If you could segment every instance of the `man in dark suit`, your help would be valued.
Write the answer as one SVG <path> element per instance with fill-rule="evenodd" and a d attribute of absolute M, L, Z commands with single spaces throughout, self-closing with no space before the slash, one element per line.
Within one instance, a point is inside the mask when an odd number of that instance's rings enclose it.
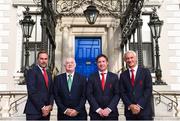
<path fill-rule="evenodd" d="M 52 79 L 50 73 L 47 72 L 46 69 L 48 62 L 48 53 L 45 51 L 43 50 L 38 53 L 37 62 L 37 66 L 36 64 L 33 68 L 28 70 L 26 78 L 27 88 L 28 93 L 28 97 L 25 108 L 24 113 L 26 113 L 26 119 L 29 120 L 49 120 L 50 118 L 50 112 L 52 109 L 54 97 L 53 99 L 53 88 Z"/>
<path fill-rule="evenodd" d="M 152 78 L 149 70 L 145 68 L 141 67 L 137 65 L 137 60 L 136 53 L 133 51 L 127 51 L 124 55 L 124 59 L 128 66 L 128 69 L 125 71 L 121 73 L 120 78 L 121 95 L 125 106 L 125 114 L 126 120 L 151 120 L 153 119 L 152 100 Z"/>
<path fill-rule="evenodd" d="M 63 73 L 59 75 L 55 78 L 54 85 L 54 93 L 55 101 L 57 105 L 58 109 L 58 120 L 87 120 L 87 114 L 85 109 L 86 97 L 86 78 L 76 72 L 75 71 L 76 64 L 74 58 L 67 58 L 64 65 L 65 67 L 66 73 Z"/>
<path fill-rule="evenodd" d="M 96 60 L 98 68 L 98 72 L 96 72 L 89 76 L 87 87 L 87 98 L 90 105 L 90 113 L 89 113 L 91 121 L 92 120 L 118 120 L 118 111 L 117 106 L 120 98 L 118 80 L 118 76 L 115 74 L 107 70 L 108 64 L 108 58 L 103 54 L 101 54 L 97 56 Z"/>

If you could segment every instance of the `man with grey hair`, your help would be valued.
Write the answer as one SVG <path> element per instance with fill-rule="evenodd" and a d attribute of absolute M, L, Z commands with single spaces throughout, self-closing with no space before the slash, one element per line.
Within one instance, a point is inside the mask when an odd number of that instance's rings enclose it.
<path fill-rule="evenodd" d="M 54 95 L 55 101 L 57 105 L 58 109 L 58 117 L 57 115 L 58 120 L 86 120 L 87 118 L 87 114 L 85 109 L 86 97 L 86 78 L 76 72 L 75 71 L 76 63 L 74 59 L 75 58 L 70 57 L 66 59 L 64 65 L 66 72 L 59 75 L 55 78 L 54 85 Z"/>
<path fill-rule="evenodd" d="M 123 102 L 125 106 L 125 114 L 126 120 L 151 120 L 153 119 L 152 100 L 152 78 L 149 70 L 145 68 L 141 67 L 137 65 L 137 57 L 135 52 L 130 50 L 131 51 L 127 51 L 124 55 L 124 60 L 126 63 L 128 67 L 129 68 L 125 71 L 121 73 L 120 77 L 120 81 L 121 95 Z"/>

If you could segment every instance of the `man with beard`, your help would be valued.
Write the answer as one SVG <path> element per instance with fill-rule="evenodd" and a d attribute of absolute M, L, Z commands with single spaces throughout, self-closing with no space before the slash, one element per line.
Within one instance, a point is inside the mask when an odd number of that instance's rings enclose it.
<path fill-rule="evenodd" d="M 28 97 L 25 108 L 24 113 L 26 113 L 26 119 L 29 120 L 49 120 L 50 118 L 50 112 L 52 109 L 54 97 L 53 99 L 53 86 L 52 81 L 51 74 L 46 71 L 47 66 L 48 62 L 48 54 L 46 51 L 42 50 L 38 53 L 37 61 L 37 65 L 36 65 L 31 69 L 29 69 L 27 73 L 26 78 L 27 87 Z"/>

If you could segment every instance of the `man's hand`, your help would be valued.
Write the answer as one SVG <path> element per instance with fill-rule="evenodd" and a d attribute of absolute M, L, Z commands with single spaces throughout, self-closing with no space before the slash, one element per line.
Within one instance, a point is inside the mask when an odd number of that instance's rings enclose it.
<path fill-rule="evenodd" d="M 111 111 L 107 108 L 105 108 L 105 110 L 104 108 L 102 112 L 103 116 L 107 117 L 108 115 L 109 117 L 110 112 Z"/>
<path fill-rule="evenodd" d="M 75 109 L 67 108 L 65 114 L 71 117 L 77 116 L 78 113 Z"/>
<path fill-rule="evenodd" d="M 140 111 L 140 107 L 139 106 L 135 104 L 131 104 L 129 107 L 133 114 L 138 114 Z"/>
<path fill-rule="evenodd" d="M 103 113 L 103 109 L 99 108 L 101 109 L 98 111 L 98 114 L 102 117 L 104 117 Z"/>
<path fill-rule="evenodd" d="M 77 116 L 78 114 L 78 113 L 75 109 L 71 109 L 71 111 L 70 116 L 73 117 Z"/>
<path fill-rule="evenodd" d="M 49 113 L 52 109 L 52 105 L 47 105 L 49 106 L 45 106 L 46 110 L 49 110 Z"/>
<path fill-rule="evenodd" d="M 45 116 L 43 117 L 48 116 L 49 112 L 49 111 L 45 105 L 41 110 L 42 110 L 42 116 Z"/>
<path fill-rule="evenodd" d="M 70 116 L 71 112 L 72 109 L 68 108 L 67 107 L 65 114 L 68 116 Z"/>
<path fill-rule="evenodd" d="M 141 108 L 136 104 L 136 106 L 134 107 L 136 111 L 133 113 L 136 114 L 140 113 Z"/>

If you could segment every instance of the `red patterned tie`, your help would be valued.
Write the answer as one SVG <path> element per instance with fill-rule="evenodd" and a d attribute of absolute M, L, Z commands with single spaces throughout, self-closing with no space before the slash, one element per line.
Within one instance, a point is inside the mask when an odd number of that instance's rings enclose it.
<path fill-rule="evenodd" d="M 134 83 L 135 79 L 134 74 L 134 69 L 131 69 L 131 83 L 134 88 Z"/>
<path fill-rule="evenodd" d="M 104 91 L 105 81 L 104 73 L 101 73 L 102 77 L 101 83 L 102 87 L 102 91 L 103 89 Z"/>
<path fill-rule="evenodd" d="M 46 87 L 48 87 L 48 76 L 46 71 L 44 67 L 42 70 L 43 70 L 43 74 L 45 81 Z"/>

